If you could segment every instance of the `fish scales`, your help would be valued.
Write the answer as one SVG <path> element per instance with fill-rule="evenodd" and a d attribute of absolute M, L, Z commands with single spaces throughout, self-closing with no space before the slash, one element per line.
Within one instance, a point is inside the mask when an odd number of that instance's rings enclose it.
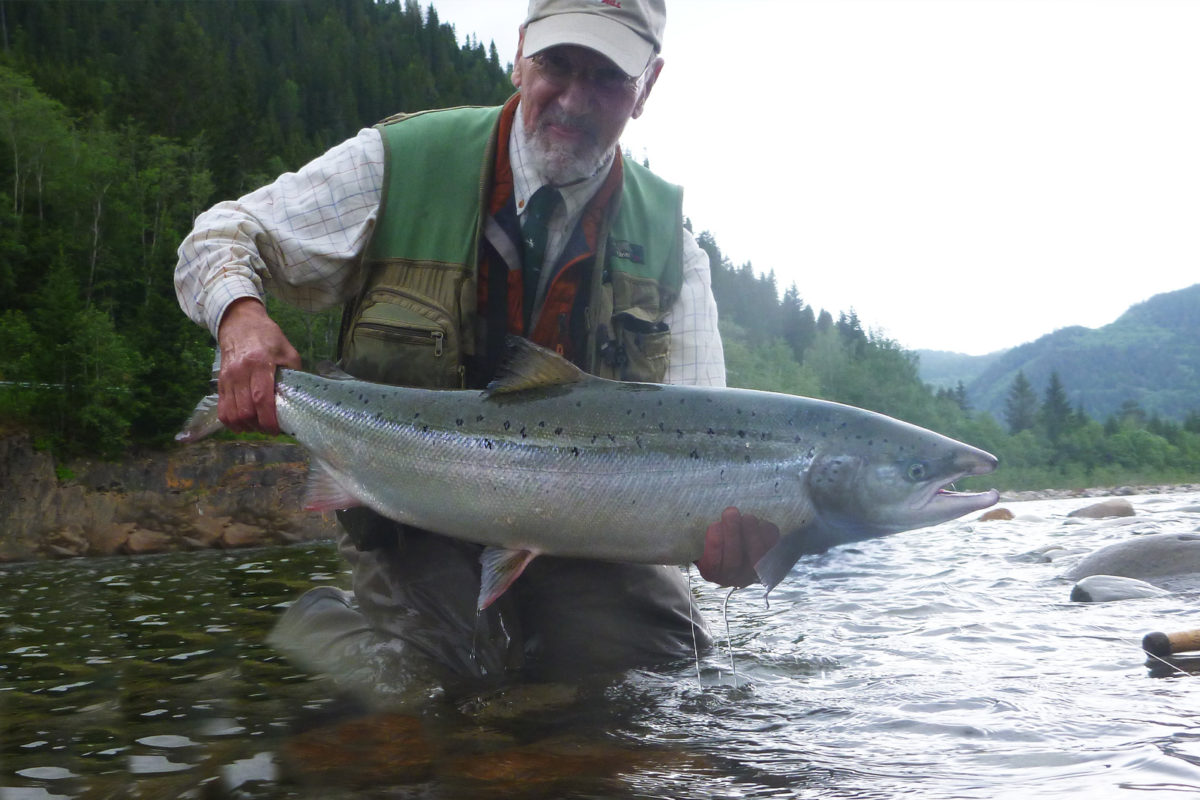
<path fill-rule="evenodd" d="M 494 401 L 476 392 L 383 389 L 291 372 L 280 383 L 280 426 L 297 437 L 356 498 L 388 517 L 439 532 L 474 531 L 468 538 L 483 544 L 514 546 L 562 555 L 655 563 L 685 563 L 700 557 L 705 529 L 731 504 L 749 513 L 794 518 L 803 505 L 788 502 L 802 493 L 799 481 L 810 455 L 794 441 L 772 433 L 787 430 L 788 408 L 772 409 L 759 398 L 747 397 L 747 419 L 753 414 L 754 427 L 729 426 L 712 390 L 689 387 L 626 386 L 614 400 L 612 389 L 597 382 L 572 387 L 522 392 L 517 399 Z M 645 530 L 686 529 L 686 535 L 648 537 Z"/>
<path fill-rule="evenodd" d="M 644 563 L 682 564 L 698 559 L 703 551 L 706 529 L 730 506 L 777 524 L 783 536 L 755 567 L 768 590 L 780 581 L 800 556 L 840 544 L 935 524 L 996 503 L 997 492 L 958 493 L 945 488 L 960 478 L 992 472 L 998 461 L 986 452 L 928 430 L 880 414 L 827 401 L 751 390 L 624 383 L 588 376 L 556 354 L 517 339 L 507 370 L 486 392 L 413 389 L 280 370 L 275 387 L 280 427 L 311 451 L 314 470 L 308 507 L 321 510 L 364 505 L 393 520 L 485 545 L 481 607 L 497 597 L 535 555 L 544 554 Z M 203 400 L 179 439 L 192 441 L 220 427 L 214 396 Z"/>

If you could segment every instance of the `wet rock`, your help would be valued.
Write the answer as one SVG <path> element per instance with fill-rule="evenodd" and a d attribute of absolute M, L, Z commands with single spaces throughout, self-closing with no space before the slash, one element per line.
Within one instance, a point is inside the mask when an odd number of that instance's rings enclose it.
<path fill-rule="evenodd" d="M 391 714 L 377 714 L 335 725 L 313 729 L 291 739 L 282 747 L 281 757 L 285 774 L 304 783 L 329 786 L 374 787 L 417 782 L 428 778 L 433 772 L 434 753 L 420 720 L 414 717 Z"/>
<path fill-rule="evenodd" d="M 1200 575 L 1200 535 L 1192 533 L 1165 533 L 1143 535 L 1102 548 L 1085 557 L 1065 574 L 1066 578 L 1077 581 L 1092 575 L 1111 575 L 1148 581 L 1160 578 L 1178 578 L 1191 575 Z"/>
<path fill-rule="evenodd" d="M 1006 521 L 1014 519 L 1014 515 L 1012 511 L 1006 508 L 995 508 L 986 512 L 979 517 L 979 521 Z"/>
<path fill-rule="evenodd" d="M 1127 577 L 1108 575 L 1091 575 L 1079 581 L 1072 589 L 1070 600 L 1076 602 L 1103 602 L 1159 596 L 1169 594 L 1168 591 L 1150 583 Z"/>
<path fill-rule="evenodd" d="M 227 548 L 235 548 L 261 546 L 272 542 L 270 536 L 261 528 L 234 522 L 225 528 L 220 538 L 220 545 Z"/>
<path fill-rule="evenodd" d="M 1067 517 L 1078 517 L 1094 519 L 1099 519 L 1113 517 L 1127 517 L 1134 516 L 1135 512 L 1131 503 L 1124 499 L 1114 498 L 1070 512 Z"/>
<path fill-rule="evenodd" d="M 120 548 L 120 552 L 127 555 L 141 555 L 166 552 L 171 549 L 171 538 L 165 534 L 155 531 L 137 529 L 130 534 Z"/>

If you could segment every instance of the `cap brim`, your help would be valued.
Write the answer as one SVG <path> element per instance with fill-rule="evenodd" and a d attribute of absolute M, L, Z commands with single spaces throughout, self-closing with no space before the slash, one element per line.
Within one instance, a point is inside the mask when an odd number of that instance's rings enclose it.
<path fill-rule="evenodd" d="M 606 57 L 628 75 L 637 77 L 645 70 L 655 52 L 653 44 L 619 22 L 588 13 L 562 13 L 532 21 L 526 27 L 522 55 L 528 57 L 548 48 L 561 45 L 576 45 L 594 50 Z"/>

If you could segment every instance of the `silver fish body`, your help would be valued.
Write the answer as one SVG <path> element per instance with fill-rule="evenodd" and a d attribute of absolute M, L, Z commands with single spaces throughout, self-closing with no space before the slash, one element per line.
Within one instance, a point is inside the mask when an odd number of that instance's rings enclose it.
<path fill-rule="evenodd" d="M 943 488 L 963 476 L 990 473 L 997 460 L 982 450 L 880 414 L 825 401 L 759 391 L 614 382 L 587 375 L 554 354 L 522 342 L 507 374 L 485 392 L 402 388 L 281 370 L 275 387 L 279 426 L 310 450 L 317 478 L 310 489 L 310 507 L 324 509 L 362 504 L 391 519 L 488 546 L 503 563 L 506 554 L 523 553 L 526 558 L 500 579 L 486 573 L 499 567 L 485 559 L 487 593 L 498 595 L 531 557 L 542 554 L 642 563 L 685 564 L 701 557 L 706 530 L 730 505 L 776 524 L 785 535 L 756 567 L 768 590 L 781 580 L 800 556 L 839 544 L 942 522 L 997 502 L 997 493 L 958 494 Z M 200 412 L 179 439 L 203 436 Z"/>

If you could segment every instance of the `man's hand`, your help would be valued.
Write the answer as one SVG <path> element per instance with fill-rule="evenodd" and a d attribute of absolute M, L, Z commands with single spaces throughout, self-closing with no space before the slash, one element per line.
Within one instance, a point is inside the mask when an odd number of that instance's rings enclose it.
<path fill-rule="evenodd" d="M 723 512 L 720 520 L 707 528 L 704 553 L 696 563 L 702 577 L 719 585 L 743 588 L 759 580 L 753 565 L 776 544 L 780 535 L 778 528 L 772 523 L 760 520 L 753 515 L 742 515 L 737 508 L 729 507 Z"/>
<path fill-rule="evenodd" d="M 218 341 L 221 351 L 221 365 L 218 380 L 218 417 L 228 429 L 235 432 L 258 431 L 275 434 L 279 432 L 275 403 L 275 378 L 277 366 L 300 369 L 301 358 L 277 324 L 269 317 L 263 304 L 255 298 L 242 298 L 235 301 L 226 309 L 218 329 Z"/>

